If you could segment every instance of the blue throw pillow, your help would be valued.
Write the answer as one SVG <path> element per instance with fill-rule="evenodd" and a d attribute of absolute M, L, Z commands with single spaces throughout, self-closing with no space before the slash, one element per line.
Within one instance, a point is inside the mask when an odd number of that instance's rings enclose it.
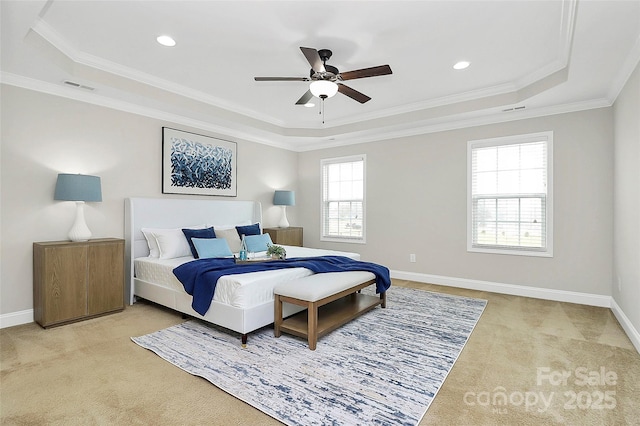
<path fill-rule="evenodd" d="M 269 246 L 273 244 L 269 234 L 265 233 L 260 235 L 253 235 L 245 236 L 245 243 L 249 252 L 259 252 L 266 251 Z"/>
<path fill-rule="evenodd" d="M 192 240 L 200 259 L 234 256 L 233 255 L 225 238 L 193 238 Z"/>
<path fill-rule="evenodd" d="M 181 229 L 186 238 L 193 256 L 194 258 L 198 259 L 198 254 L 196 249 L 192 241 L 192 238 L 216 238 L 215 233 L 213 227 L 203 229 Z"/>
<path fill-rule="evenodd" d="M 236 229 L 240 237 L 243 235 L 247 236 L 252 235 L 260 235 L 261 233 L 260 227 L 259 223 L 256 223 L 256 224 L 244 226 L 236 226 Z"/>

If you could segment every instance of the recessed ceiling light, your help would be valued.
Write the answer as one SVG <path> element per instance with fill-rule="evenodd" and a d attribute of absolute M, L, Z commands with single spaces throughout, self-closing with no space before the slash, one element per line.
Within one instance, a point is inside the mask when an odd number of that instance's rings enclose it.
<path fill-rule="evenodd" d="M 306 106 L 304 107 L 311 108 L 315 106 L 315 104 L 310 102 L 309 102 L 303 105 Z"/>
<path fill-rule="evenodd" d="M 470 63 L 471 62 L 465 61 L 458 61 L 453 67 L 454 69 L 459 70 L 465 69 L 465 68 L 469 67 Z"/>
<path fill-rule="evenodd" d="M 171 47 L 175 46 L 176 44 L 175 40 L 171 37 L 166 35 L 162 35 L 157 37 L 157 42 L 162 45 L 164 46 Z"/>

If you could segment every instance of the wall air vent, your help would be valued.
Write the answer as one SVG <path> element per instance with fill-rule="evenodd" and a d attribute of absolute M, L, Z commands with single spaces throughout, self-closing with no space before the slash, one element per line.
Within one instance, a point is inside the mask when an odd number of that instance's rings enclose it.
<path fill-rule="evenodd" d="M 501 111 L 504 112 L 516 111 L 520 110 L 525 109 L 525 106 L 518 106 L 516 107 L 515 107 L 504 109 Z"/>
<path fill-rule="evenodd" d="M 93 91 L 95 88 L 77 83 L 72 81 L 66 80 L 65 79 L 64 84 L 77 88 Z"/>

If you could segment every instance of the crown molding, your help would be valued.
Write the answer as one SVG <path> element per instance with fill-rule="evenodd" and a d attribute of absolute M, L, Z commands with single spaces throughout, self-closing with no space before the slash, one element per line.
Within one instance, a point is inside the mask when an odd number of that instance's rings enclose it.
<path fill-rule="evenodd" d="M 52 27 L 42 19 L 38 19 L 32 27 L 32 30 L 74 62 L 103 72 L 121 77 L 175 94 L 222 109 L 282 127 L 286 124 L 283 120 L 278 120 L 250 109 L 244 108 L 197 90 L 156 77 L 119 64 L 78 50 L 69 43 Z"/>
<path fill-rule="evenodd" d="M 554 106 L 507 112 L 479 111 L 413 122 L 384 128 L 367 129 L 335 136 L 313 136 L 309 137 L 285 136 L 255 129 L 243 130 L 229 126 L 195 119 L 189 117 L 102 96 L 97 94 L 8 73 L 2 72 L 0 76 L 1 83 L 75 100 L 160 120 L 166 122 L 179 124 L 219 134 L 231 138 L 248 141 L 297 152 L 301 152 L 401 138 L 478 126 L 560 114 L 598 108 L 609 107 L 613 104 L 609 99 L 597 99 Z"/>
<path fill-rule="evenodd" d="M 279 140 L 271 135 L 260 135 L 257 130 L 249 132 L 228 126 L 200 120 L 131 103 L 96 94 L 92 92 L 87 92 L 72 88 L 10 73 L 0 72 L 0 83 L 61 97 L 125 112 L 143 116 L 167 122 L 180 124 L 224 135 L 228 137 L 262 144 L 284 149 L 292 149 L 288 144 L 276 141 Z"/>
<path fill-rule="evenodd" d="M 384 140 L 397 139 L 460 129 L 515 121 L 594 109 L 610 107 L 612 103 L 607 99 L 604 98 L 547 107 L 508 112 L 477 112 L 435 119 L 422 122 L 416 122 L 411 126 L 396 127 L 381 134 L 379 130 L 372 132 L 363 131 L 356 134 L 319 138 L 318 142 L 304 144 L 297 151 L 302 152 L 351 145 L 361 143 L 369 143 Z"/>

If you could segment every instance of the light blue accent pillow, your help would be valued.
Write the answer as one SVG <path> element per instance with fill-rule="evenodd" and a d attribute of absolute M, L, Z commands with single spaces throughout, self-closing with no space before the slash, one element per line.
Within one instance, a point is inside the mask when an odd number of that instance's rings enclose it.
<path fill-rule="evenodd" d="M 183 232 L 189 244 L 190 249 L 194 258 L 198 259 L 199 257 L 196 249 L 192 241 L 193 238 L 199 238 L 203 239 L 208 238 L 216 238 L 213 227 L 210 227 L 205 229 L 182 229 L 182 233 Z"/>
<path fill-rule="evenodd" d="M 224 238 L 191 238 L 192 241 L 196 249 L 199 258 L 205 258 L 228 257 L 233 256 L 227 242 Z"/>
<path fill-rule="evenodd" d="M 259 252 L 266 251 L 268 247 L 273 244 L 269 234 L 265 233 L 266 234 L 254 235 L 245 235 L 245 243 L 249 252 Z"/>

